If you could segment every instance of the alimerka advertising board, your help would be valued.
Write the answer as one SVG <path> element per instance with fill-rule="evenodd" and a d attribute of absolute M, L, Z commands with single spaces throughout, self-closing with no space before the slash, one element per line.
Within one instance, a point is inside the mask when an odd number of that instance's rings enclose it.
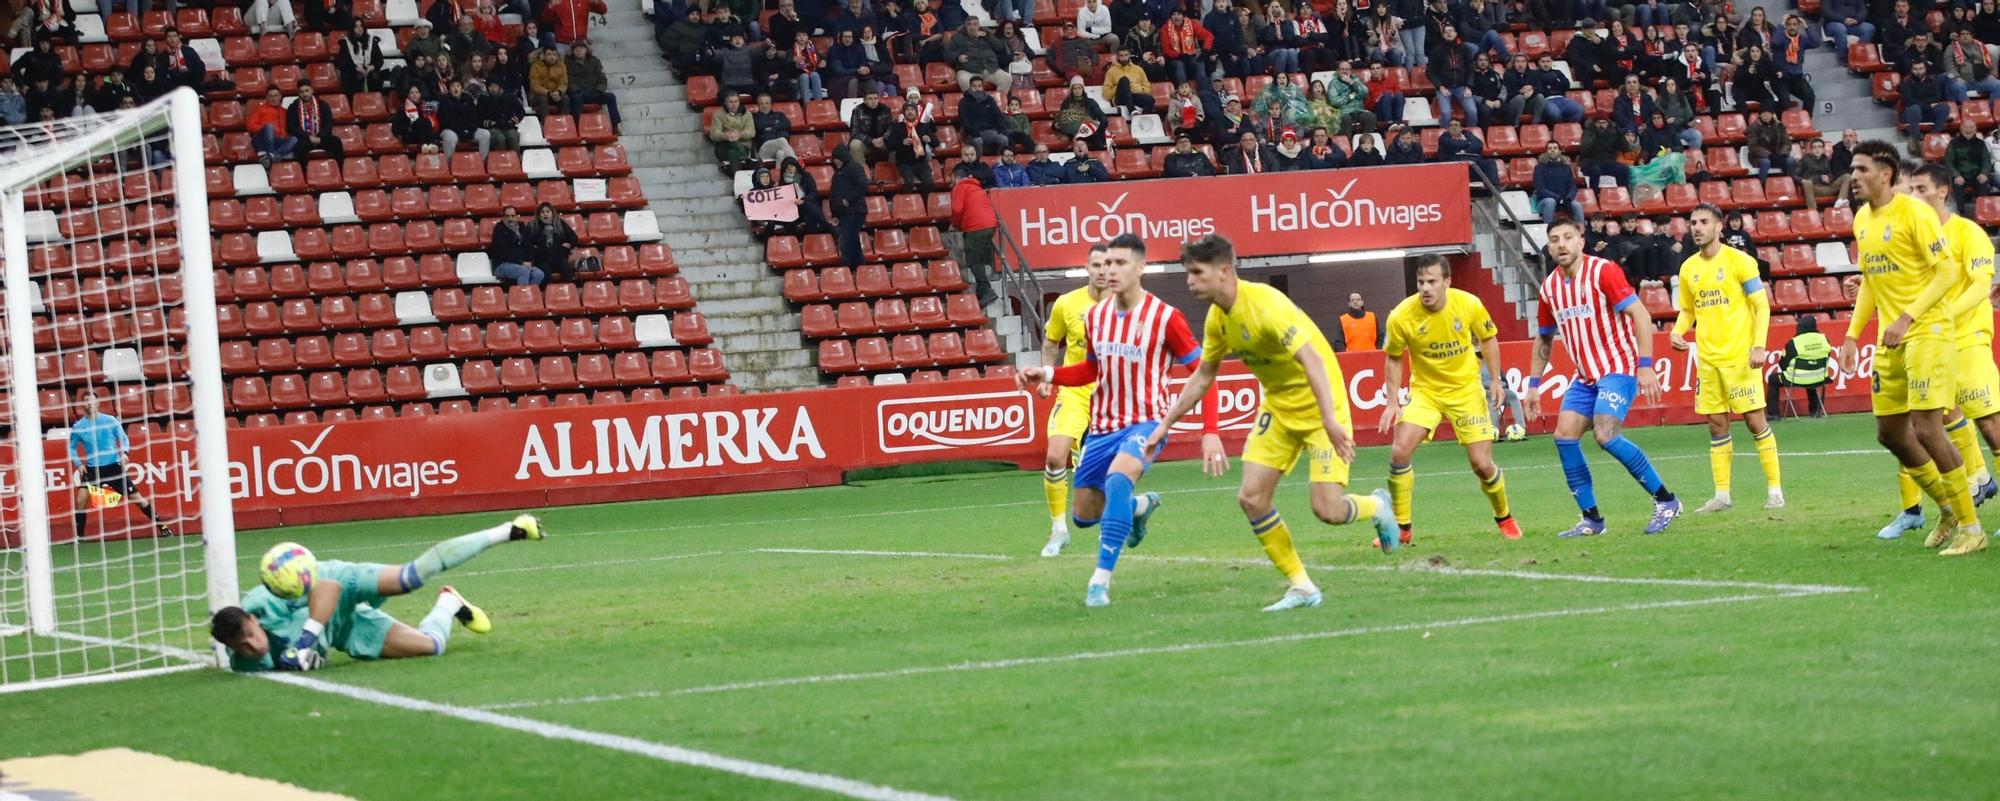
<path fill-rule="evenodd" d="M 1082 267 L 1089 247 L 1130 232 L 1148 241 L 1148 262 L 1176 261 L 1181 243 L 1218 232 L 1230 238 L 1240 256 L 1253 257 L 1467 244 L 1473 240 L 1467 167 L 1458 163 L 1433 164 L 1034 187 L 995 190 L 989 194 L 1000 217 L 1034 269 Z"/>

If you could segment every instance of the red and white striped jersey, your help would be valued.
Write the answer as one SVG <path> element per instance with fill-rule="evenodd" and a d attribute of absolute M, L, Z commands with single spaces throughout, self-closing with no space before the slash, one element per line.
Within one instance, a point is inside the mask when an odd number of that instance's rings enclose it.
<path fill-rule="evenodd" d="M 1592 383 L 1609 374 L 1636 375 L 1638 357 L 1635 332 L 1622 311 L 1638 299 L 1619 264 L 1596 256 L 1583 255 L 1576 279 L 1572 280 L 1558 266 L 1542 282 L 1538 316 L 1542 335 L 1558 332 L 1579 376 Z"/>
<path fill-rule="evenodd" d="M 1116 297 L 1106 297 L 1084 315 L 1088 351 L 1087 358 L 1094 366 L 1098 385 L 1091 397 L 1091 433 L 1111 433 L 1135 424 L 1164 418 L 1174 397 L 1168 388 L 1169 370 L 1175 364 L 1189 365 L 1200 358 L 1201 349 L 1182 312 L 1147 292 L 1131 312 L 1119 311 Z"/>

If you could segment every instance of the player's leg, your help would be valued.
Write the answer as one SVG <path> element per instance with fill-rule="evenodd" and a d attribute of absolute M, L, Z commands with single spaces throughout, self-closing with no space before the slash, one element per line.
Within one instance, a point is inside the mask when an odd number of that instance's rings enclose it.
<path fill-rule="evenodd" d="M 1953 369 L 1955 412 L 1973 423 L 1958 425 L 1959 430 L 1951 430 L 1953 423 L 1948 419 L 1947 427 L 1966 464 L 1975 507 L 2000 494 L 2000 483 L 1995 482 L 1979 443 L 1982 433 L 1991 444 L 2000 432 L 2000 368 L 1996 368 L 1990 345 L 1975 344 L 1955 349 Z"/>
<path fill-rule="evenodd" d="M 1503 474 L 1492 458 L 1492 443 L 1498 439 L 1499 434 L 1486 392 L 1470 389 L 1450 399 L 1445 408 L 1458 442 L 1465 447 L 1468 461 L 1493 512 L 1495 524 L 1505 539 L 1519 539 L 1521 535 L 1518 525 L 1512 517 Z"/>
<path fill-rule="evenodd" d="M 481 634 L 489 632 L 492 624 L 483 611 L 466 601 L 451 587 L 440 588 L 433 606 L 414 628 L 371 608 L 363 608 L 389 621 L 386 629 L 370 636 L 379 639 L 372 657 L 362 656 L 349 651 L 358 658 L 376 658 L 390 659 L 438 656 L 444 654 L 453 631 L 453 621 L 463 624 L 470 631 Z M 368 616 L 357 610 L 355 631 L 360 632 L 378 625 Z"/>
<path fill-rule="evenodd" d="M 89 490 L 92 484 L 87 482 L 88 474 L 79 474 L 79 481 L 75 494 L 73 512 L 74 534 L 76 538 L 81 539 L 86 537 L 89 505 Z"/>
<path fill-rule="evenodd" d="M 1715 496 L 1694 511 L 1698 513 L 1710 513 L 1730 510 L 1733 504 L 1731 493 L 1733 442 L 1729 426 L 1729 416 L 1725 413 L 1710 413 L 1706 415 L 1709 438 L 1709 459 L 1715 486 Z"/>
<path fill-rule="evenodd" d="M 1365 494 L 1354 494 L 1347 491 L 1351 466 L 1336 454 L 1324 429 L 1318 421 L 1299 421 L 1285 428 L 1304 443 L 1304 455 L 1309 461 L 1309 497 L 1313 511 L 1321 521 L 1336 525 L 1363 523 L 1372 524 L 1376 537 L 1376 545 L 1386 553 L 1395 549 L 1399 541 L 1390 493 L 1384 488 Z M 1340 422 L 1352 428 L 1343 412 Z"/>
<path fill-rule="evenodd" d="M 522 514 L 505 523 L 459 536 L 437 544 L 410 562 L 383 570 L 378 591 L 384 597 L 406 594 L 419 588 L 439 574 L 465 563 L 492 546 L 515 540 L 542 539 L 541 523 L 534 515 Z"/>
<path fill-rule="evenodd" d="M 1157 427 L 1157 422 L 1132 425 L 1114 434 L 1104 444 L 1106 450 L 1115 452 L 1103 474 L 1103 507 L 1100 525 L 1100 549 L 1095 570 L 1087 586 L 1086 603 L 1089 607 L 1109 604 L 1108 589 L 1117 561 L 1138 527 L 1143 526 L 1158 498 L 1150 493 L 1145 498 L 1135 498 L 1136 484 L 1158 452 L 1146 453 L 1144 443 Z"/>
<path fill-rule="evenodd" d="M 1979 445 L 1977 430 L 1967 416 L 1957 407 L 1948 410 L 1943 423 L 1945 432 L 1964 467 L 1968 489 L 1973 492 L 1975 506 L 1984 501 L 1977 496 L 1980 488 L 1992 480 Z"/>
<path fill-rule="evenodd" d="M 153 506 L 147 502 L 126 474 L 122 463 L 110 469 L 115 471 L 105 484 L 123 496 L 127 503 L 135 505 L 154 527 L 164 536 L 174 536 L 174 530 L 161 522 Z"/>
<path fill-rule="evenodd" d="M 1590 536 L 1602 533 L 1606 527 L 1597 503 L 1590 469 L 1581 448 L 1580 439 L 1589 427 L 1591 414 L 1596 404 L 1597 386 L 1573 379 L 1568 385 L 1556 423 L 1553 437 L 1565 475 L 1567 485 L 1580 511 L 1580 520 L 1576 525 L 1557 536 L 1564 537 Z"/>
<path fill-rule="evenodd" d="M 1324 597 L 1311 579 L 1297 551 L 1287 523 L 1273 505 L 1274 495 L 1280 480 L 1287 471 L 1249 460 L 1247 445 L 1242 481 L 1237 498 L 1254 535 L 1273 564 L 1290 584 L 1285 596 L 1267 607 L 1264 611 L 1281 611 L 1293 608 L 1318 606 Z M 1294 461 L 1300 451 L 1294 449 Z"/>
<path fill-rule="evenodd" d="M 1782 480 L 1776 435 L 1762 407 L 1743 412 L 1743 419 L 1752 436 L 1761 470 L 1766 479 L 1767 491 L 1766 509 L 1784 508 L 1785 503 L 1782 487 Z"/>
<path fill-rule="evenodd" d="M 1592 419 L 1593 432 L 1598 445 L 1619 461 L 1629 473 L 1653 498 L 1655 508 L 1643 533 L 1654 534 L 1663 532 L 1680 513 L 1681 505 L 1677 498 L 1666 486 L 1642 449 L 1622 435 L 1623 421 L 1637 395 L 1637 379 L 1631 376 L 1611 375 L 1601 380 Z"/>
<path fill-rule="evenodd" d="M 1050 516 L 1050 535 L 1041 555 L 1053 557 L 1059 555 L 1068 542 L 1069 469 L 1076 439 L 1051 433 L 1046 448 L 1043 489 L 1048 512 Z"/>
<path fill-rule="evenodd" d="M 1107 438 L 1111 435 L 1090 435 L 1085 437 L 1073 474 L 1070 515 L 1072 523 L 1079 528 L 1093 528 L 1100 523 L 1105 507 L 1104 485 L 1112 461 L 1116 454 L 1115 441 Z"/>
<path fill-rule="evenodd" d="M 1427 425 L 1406 421 L 1398 423 L 1393 432 L 1388 479 L 1387 483 L 1393 512 L 1399 530 L 1398 539 L 1401 544 L 1411 543 L 1413 515 L 1412 504 L 1415 479 L 1413 468 L 1413 452 L 1430 434 L 1435 424 Z"/>
<path fill-rule="evenodd" d="M 1909 409 L 1909 429 L 1936 466 L 1942 485 L 1940 489 L 1955 519 L 1956 531 L 1940 528 L 1927 542 L 1956 538 L 1945 552 L 1949 556 L 1984 549 L 1986 538 L 1972 502 L 1972 494 L 1966 478 L 1967 466 L 1945 428 L 1945 412 L 1954 406 L 1956 399 L 1955 382 L 1951 373 L 1957 350 L 1953 344 L 1939 339 L 1919 339 L 1907 342 L 1902 346 L 1906 405 Z"/>

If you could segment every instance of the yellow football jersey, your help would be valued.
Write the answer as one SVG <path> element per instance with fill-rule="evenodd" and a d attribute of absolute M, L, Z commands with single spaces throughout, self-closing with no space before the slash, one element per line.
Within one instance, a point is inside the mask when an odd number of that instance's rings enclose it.
<path fill-rule="evenodd" d="M 1768 312 L 1764 317 L 1765 326 L 1760 327 L 1750 301 L 1748 286 L 1764 292 L 1755 259 L 1742 251 L 1723 244 L 1716 258 L 1710 259 L 1698 251 L 1685 260 L 1679 271 L 1678 300 L 1682 315 L 1689 316 L 1696 329 L 1696 353 L 1702 363 L 1713 364 L 1740 361 L 1751 347 L 1765 345 L 1764 337 L 1768 335 Z M 1677 322 L 1674 330 L 1686 332 Z"/>
<path fill-rule="evenodd" d="M 1953 215 L 1943 226 L 1948 252 L 1953 261 L 1963 267 L 1964 273 L 1948 298 L 1966 300 L 1968 293 L 1979 298 L 1954 320 L 1957 342 L 1961 347 L 1991 344 L 1994 331 L 1994 308 L 1991 298 L 1995 273 L 1995 249 L 1987 233 L 1976 223 L 1962 216 Z M 1949 305 L 1958 305 L 1951 300 L 1946 300 Z"/>
<path fill-rule="evenodd" d="M 1497 337 L 1497 327 L 1479 299 L 1470 293 L 1448 288 L 1443 308 L 1434 313 L 1424 307 L 1420 296 L 1412 295 L 1397 305 L 1388 315 L 1385 355 L 1394 360 L 1410 352 L 1411 389 L 1443 395 L 1481 387 L 1478 341 Z"/>
<path fill-rule="evenodd" d="M 1908 195 L 1898 194 L 1880 209 L 1868 204 L 1855 213 L 1854 230 L 1863 279 L 1873 299 L 1878 318 L 1884 327 L 1903 315 L 1925 290 L 1938 268 L 1956 270 L 1947 257 L 1943 227 L 1934 208 Z M 1952 337 L 1953 327 L 1946 301 L 1940 301 L 1914 317 L 1906 339 Z"/>
<path fill-rule="evenodd" d="M 1321 413 L 1305 371 L 1293 356 L 1302 348 L 1313 347 L 1326 368 L 1335 404 L 1346 407 L 1345 381 L 1330 344 L 1317 325 L 1284 294 L 1270 285 L 1239 280 L 1236 302 L 1230 310 L 1211 305 L 1204 326 L 1203 360 L 1214 364 L 1233 354 L 1241 359 L 1262 384 L 1265 409 L 1294 420 L 1319 421 Z"/>
<path fill-rule="evenodd" d="M 1084 322 L 1085 314 L 1099 301 L 1091 296 L 1089 286 L 1084 286 L 1059 296 L 1050 308 L 1046 329 L 1047 341 L 1063 343 L 1064 349 L 1062 366 L 1080 363 L 1086 359 L 1088 348 Z"/>

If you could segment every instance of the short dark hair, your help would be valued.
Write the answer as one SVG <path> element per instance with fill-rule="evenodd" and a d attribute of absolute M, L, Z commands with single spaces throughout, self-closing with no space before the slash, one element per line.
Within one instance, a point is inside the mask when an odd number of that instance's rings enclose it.
<path fill-rule="evenodd" d="M 1897 148 L 1890 143 L 1880 140 L 1868 140 L 1857 145 L 1852 152 L 1853 157 L 1867 157 L 1879 165 L 1885 166 L 1889 170 L 1891 182 L 1899 178 L 1905 167 Z"/>
<path fill-rule="evenodd" d="M 1140 261 L 1144 261 L 1147 250 L 1147 245 L 1144 239 L 1137 235 L 1129 233 L 1123 233 L 1106 243 L 1106 249 L 1127 249 L 1137 254 Z"/>
<path fill-rule="evenodd" d="M 1184 242 L 1180 259 L 1183 264 L 1194 263 L 1213 265 L 1233 265 L 1235 258 L 1233 244 L 1226 238 L 1219 234 L 1210 234 L 1200 238 Z"/>
<path fill-rule="evenodd" d="M 1446 257 L 1440 254 L 1425 254 L 1417 257 L 1413 271 L 1413 275 L 1419 274 L 1426 269 L 1434 269 L 1438 270 L 1442 278 L 1449 279 L 1452 273 L 1449 261 Z"/>
<path fill-rule="evenodd" d="M 1914 169 L 1910 177 L 1923 179 L 1940 188 L 1951 188 L 1953 184 L 1953 175 L 1950 169 L 1939 163 L 1933 162 L 1925 162 Z"/>
<path fill-rule="evenodd" d="M 230 606 L 217 611 L 211 619 L 210 629 L 211 637 L 216 641 L 232 648 L 243 637 L 246 622 L 251 619 L 250 615 L 240 607 Z"/>
<path fill-rule="evenodd" d="M 1091 254 L 1101 253 L 1108 250 L 1109 246 L 1104 243 L 1098 243 L 1090 246 L 1089 251 Z"/>
<path fill-rule="evenodd" d="M 1566 227 L 1575 228 L 1581 236 L 1585 231 L 1585 220 L 1574 218 L 1566 218 L 1547 225 L 1546 232 L 1552 234 L 1555 229 Z"/>
<path fill-rule="evenodd" d="M 1706 212 L 1713 216 L 1718 222 L 1725 222 L 1728 218 L 1724 213 L 1716 204 L 1704 202 L 1697 205 L 1694 209 L 1689 212 L 1691 217 L 1693 213 L 1700 212 Z"/>

